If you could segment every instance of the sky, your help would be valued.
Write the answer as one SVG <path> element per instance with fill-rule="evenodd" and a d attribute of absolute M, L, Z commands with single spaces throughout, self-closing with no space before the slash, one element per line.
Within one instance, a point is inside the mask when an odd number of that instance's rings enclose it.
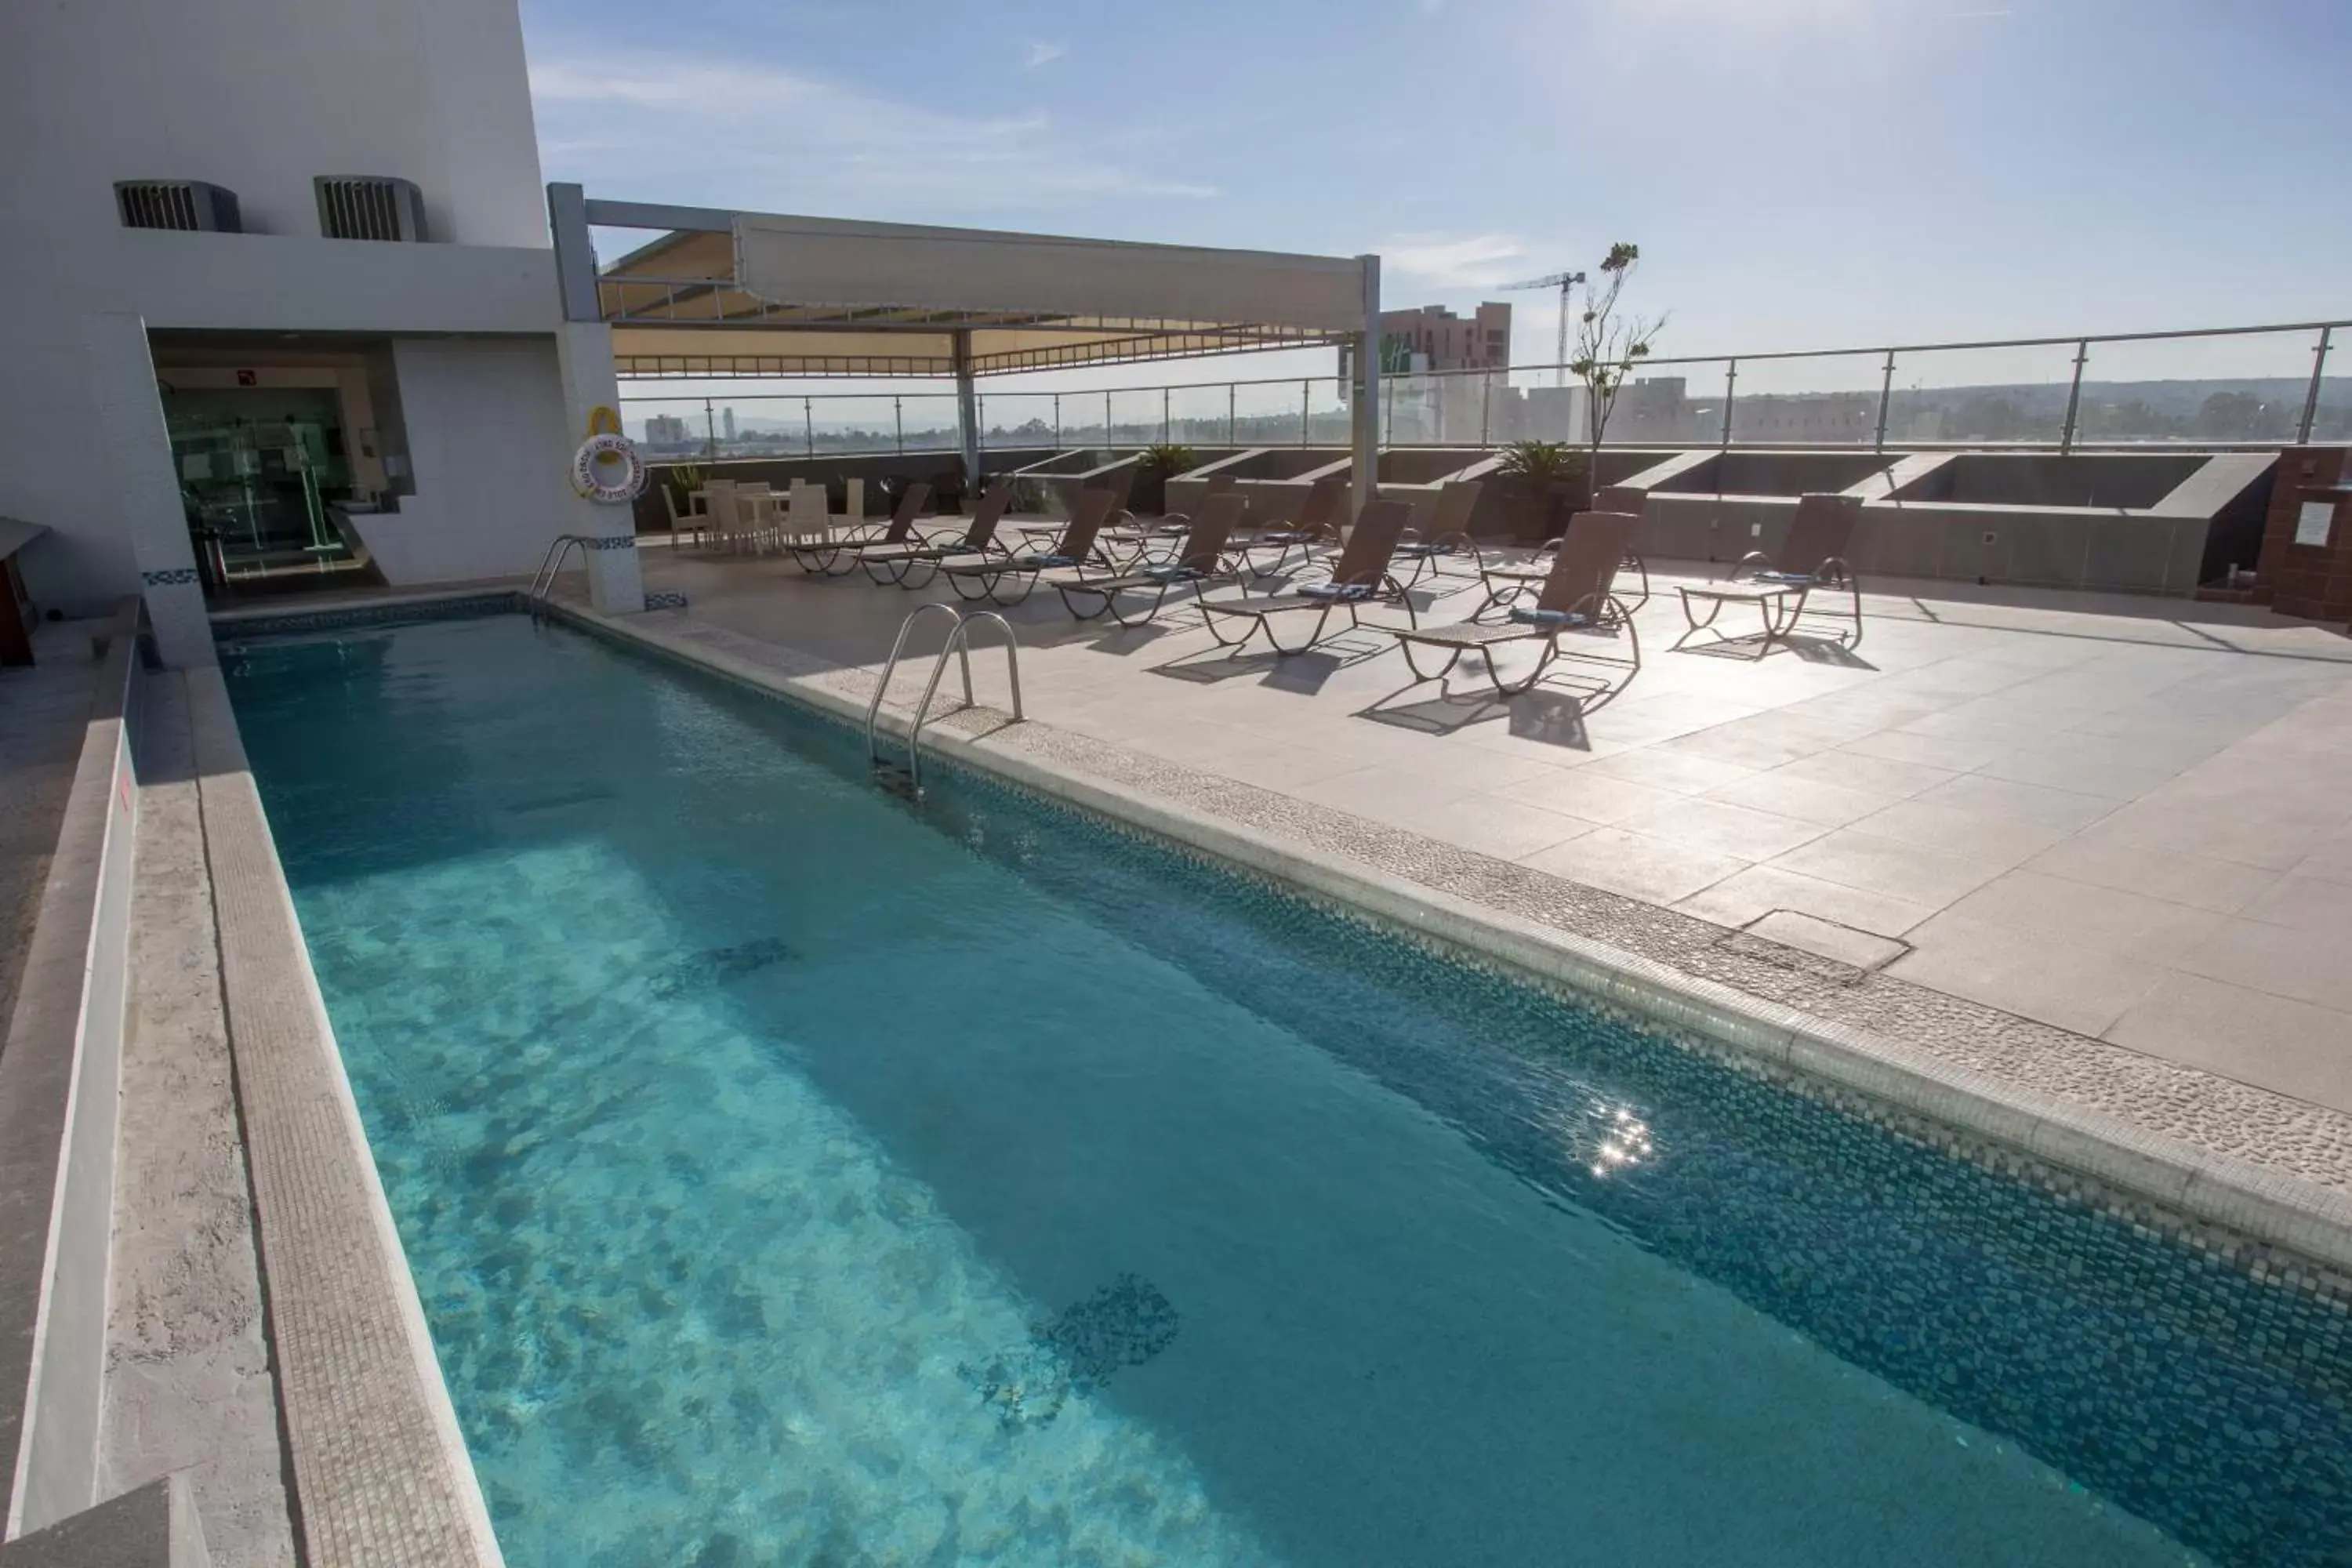
<path fill-rule="evenodd" d="M 786 212 L 1382 258 L 1388 305 L 1515 303 L 1514 359 L 1551 360 L 1554 298 L 1500 285 L 1596 261 L 1618 239 L 1642 247 L 1629 304 L 1671 316 L 1656 352 L 1691 354 L 2297 321 L 2352 312 L 2352 0 L 1167 0 L 1150 6 L 1026 0 L 675 0 L 652 9 L 614 0 L 522 0 L 544 174 L 599 195 Z M 1229 357 L 1180 379 L 1221 379 L 1302 355 Z M 1123 370 L 1126 381 L 1177 379 L 1148 365 Z"/>

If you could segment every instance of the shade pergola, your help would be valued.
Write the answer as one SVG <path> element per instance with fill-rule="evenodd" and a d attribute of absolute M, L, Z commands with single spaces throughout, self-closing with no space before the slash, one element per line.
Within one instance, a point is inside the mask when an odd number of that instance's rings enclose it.
<path fill-rule="evenodd" d="M 579 185 L 548 187 L 565 319 L 609 325 L 615 371 L 621 378 L 934 376 L 955 378 L 966 472 L 979 473 L 973 383 L 981 375 L 1329 343 L 1353 343 L 1357 495 L 1371 495 L 1378 367 L 1379 258 L 1336 258 L 856 221 L 588 199 Z M 598 269 L 588 233 L 594 227 L 662 230 L 661 237 Z"/>

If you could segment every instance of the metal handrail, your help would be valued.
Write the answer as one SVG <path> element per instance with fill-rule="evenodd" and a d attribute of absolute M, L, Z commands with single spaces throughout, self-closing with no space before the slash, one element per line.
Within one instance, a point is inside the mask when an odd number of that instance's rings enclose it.
<path fill-rule="evenodd" d="M 963 656 L 967 707 L 974 705 L 970 682 L 968 642 L 970 630 L 976 621 L 992 621 L 1003 629 L 1007 654 L 1013 722 L 1021 722 L 1024 717 L 1018 674 L 1017 640 L 1009 621 L 994 611 L 980 611 L 962 616 L 940 654 L 909 731 L 909 783 L 919 792 L 919 740 L 938 683 L 944 670 L 948 652 L 951 647 Z"/>
<path fill-rule="evenodd" d="M 923 616 L 934 611 L 945 612 L 959 631 L 963 618 L 953 605 L 941 602 L 926 602 L 909 613 L 901 625 L 868 707 L 865 725 L 870 767 L 878 762 L 877 723 L 880 709 L 910 632 Z M 961 665 L 966 705 L 974 701 L 967 649 Z M 956 632 L 952 629 L 941 650 L 942 663 L 947 650 L 959 645 Z M 929 690 L 936 690 L 939 671 L 935 669 Z"/>
<path fill-rule="evenodd" d="M 535 619 L 540 607 L 551 594 L 556 578 L 560 575 L 562 562 L 574 548 L 584 552 L 590 542 L 587 536 L 567 533 L 557 536 L 551 543 L 549 550 L 526 595 L 527 605 Z"/>
<path fill-rule="evenodd" d="M 1018 668 L 1017 638 L 1008 620 L 992 610 L 960 615 L 953 606 L 939 601 L 921 605 L 906 616 L 867 710 L 866 723 L 869 765 L 878 765 L 877 723 L 880 707 L 913 624 L 929 610 L 946 611 L 956 623 L 938 653 L 931 674 L 919 700 L 908 736 L 909 785 L 919 795 L 919 750 L 921 734 L 950 653 L 959 656 L 966 708 L 977 705 L 970 670 L 969 637 L 973 622 L 992 621 L 1002 629 L 1006 647 L 1013 722 L 1023 721 L 1024 714 Z"/>
<path fill-rule="evenodd" d="M 1720 429 L 1708 437 L 1660 440 L 1618 437 L 1610 445 L 1736 446 L 1885 451 L 1891 446 L 1916 449 L 2035 450 L 2053 446 L 2062 453 L 2085 448 L 2121 450 L 2182 446 L 2196 449 L 2267 448 L 2280 444 L 2277 436 L 2257 442 L 2156 436 L 2085 440 L 2081 426 L 2081 395 L 2085 373 L 2105 346 L 2310 334 L 2314 340 L 2300 418 L 2294 421 L 2294 441 L 2312 439 L 2326 369 L 2338 331 L 2352 328 L 2352 320 L 2336 319 L 2212 328 L 1862 345 L 1823 349 L 1646 356 L 1637 365 L 1643 374 L 1702 366 L 1724 366 Z M 2077 416 L 2064 421 L 2055 439 L 1991 437 L 1950 442 L 1901 438 L 1886 427 L 1896 395 L 1895 361 L 1943 353 L 2044 349 L 2072 349 L 2072 380 L 2059 379 Z M 1118 420 L 1112 403 L 1115 398 L 1160 394 L 1157 420 L 1161 440 L 1215 438 L 1215 415 L 1172 416 L 1171 392 L 1183 391 L 1191 401 L 1225 394 L 1224 437 L 1227 442 L 1243 443 L 1237 393 L 1242 389 L 1297 387 L 1299 394 L 1295 443 L 1254 429 L 1247 444 L 1313 446 L 1317 422 L 1345 416 L 1330 405 L 1345 403 L 1345 383 L 1334 376 L 1287 376 L 1207 382 L 1179 386 L 1141 384 L 1095 389 L 1037 389 L 999 393 L 997 397 L 1032 401 L 1041 412 L 1050 401 L 1055 447 L 1097 440 L 1117 446 L 1147 440 L 1154 419 Z M 1739 394 L 1740 369 L 1764 363 L 1836 359 L 1875 360 L 1876 416 L 1861 441 L 1789 441 L 1741 437 L 1735 427 L 1733 407 L 1747 399 L 1807 395 L 1803 391 Z M 1388 388 L 1385 412 L 1392 416 L 1397 387 L 1402 384 L 1482 383 L 1476 440 L 1467 433 L 1408 439 L 1404 445 L 1491 447 L 1486 405 L 1496 386 L 1512 387 L 1515 379 L 1550 374 L 1564 382 L 1567 367 L 1556 364 L 1516 363 L 1478 369 L 1412 373 L 1382 378 Z M 813 402 L 890 399 L 895 434 L 887 444 L 831 451 L 829 455 L 909 449 L 902 417 L 908 397 L 951 397 L 952 392 L 909 393 L 903 389 L 889 394 L 844 391 L 734 394 L 728 401 L 751 404 L 798 402 L 803 405 L 806 455 L 817 454 Z M 1102 420 L 1065 430 L 1064 400 L 1077 405 L 1101 402 Z M 818 371 L 800 369 L 776 376 L 804 383 L 842 379 Z M 1260 407 L 1248 416 L 1254 426 L 1289 416 Z M 979 398 L 982 447 L 990 447 L 985 395 Z M 656 395 L 625 398 L 634 404 L 688 401 Z M 1868 395 L 1870 388 L 1817 390 Z M 1318 387 L 1327 396 L 1319 412 L 1315 405 Z M 1398 439 L 1391 429 L 1382 435 L 1383 445 Z M 689 368 L 677 373 L 680 379 L 697 378 Z M 632 381 L 667 379 L 659 376 L 631 376 Z M 711 399 L 703 398 L 707 426 Z"/>

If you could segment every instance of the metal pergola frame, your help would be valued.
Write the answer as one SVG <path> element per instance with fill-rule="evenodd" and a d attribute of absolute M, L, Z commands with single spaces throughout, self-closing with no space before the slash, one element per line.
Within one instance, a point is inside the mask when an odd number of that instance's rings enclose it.
<path fill-rule="evenodd" d="M 858 226 L 696 206 L 590 199 L 580 184 L 550 184 L 547 193 L 563 320 L 612 330 L 614 374 L 620 380 L 791 377 L 952 377 L 958 397 L 960 445 L 968 478 L 981 475 L 975 382 L 980 375 L 1330 344 L 1354 345 L 1351 422 L 1356 497 L 1368 501 L 1376 492 L 1379 389 L 1379 258 L 1287 256 L 893 226 Z M 1223 277 L 1227 267 L 1258 268 L 1276 292 L 1288 277 L 1306 277 L 1319 321 L 1203 320 L 1173 307 L 1160 313 L 929 304 L 782 300 L 752 291 L 741 273 L 747 232 L 799 226 L 851 247 L 871 226 L 877 256 L 919 253 L 932 235 L 947 257 L 959 246 L 1054 247 L 1142 271 L 1192 263 Z M 600 269 L 591 235 L 595 227 L 657 231 L 661 236 Z M 1360 279 L 1360 311 L 1333 310 L 1332 287 L 1349 268 Z"/>

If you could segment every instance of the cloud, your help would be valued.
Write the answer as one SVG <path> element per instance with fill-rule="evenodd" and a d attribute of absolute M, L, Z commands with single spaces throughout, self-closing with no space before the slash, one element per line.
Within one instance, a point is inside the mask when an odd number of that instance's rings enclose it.
<path fill-rule="evenodd" d="M 1213 186 L 1130 168 L 1101 156 L 1097 137 L 1065 135 L 1042 110 L 1004 115 L 968 114 L 888 98 L 782 68 L 716 58 L 655 55 L 616 59 L 585 55 L 533 59 L 529 75 L 549 178 L 578 178 L 595 192 L 767 210 L 907 215 L 1045 206 L 1101 198 L 1201 199 L 1219 195 Z"/>
<path fill-rule="evenodd" d="M 1464 289 L 1490 289 L 1529 271 L 1523 245 L 1511 236 L 1490 233 L 1459 238 L 1424 233 L 1394 236 L 1379 247 L 1384 272 L 1443 288 Z"/>
<path fill-rule="evenodd" d="M 1025 68 L 1034 69 L 1065 58 L 1069 52 L 1068 45 L 1056 42 L 1032 42 L 1028 46 L 1024 63 Z"/>

